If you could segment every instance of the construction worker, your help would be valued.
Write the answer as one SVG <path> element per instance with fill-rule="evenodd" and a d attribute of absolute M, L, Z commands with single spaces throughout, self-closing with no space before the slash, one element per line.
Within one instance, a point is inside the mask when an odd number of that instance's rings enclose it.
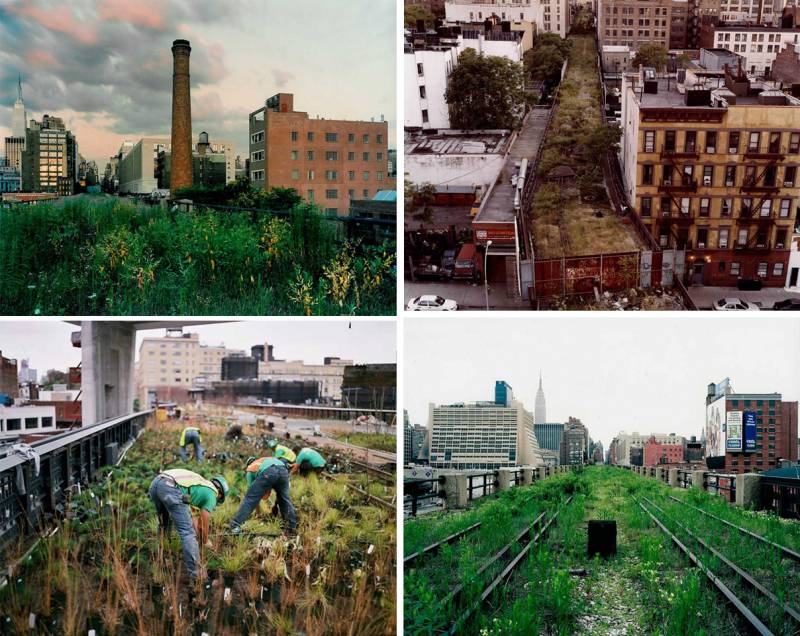
<path fill-rule="evenodd" d="M 179 453 L 182 461 L 187 462 L 188 458 L 186 450 L 186 446 L 190 444 L 193 445 L 195 460 L 200 463 L 203 459 L 204 450 L 201 444 L 200 431 L 198 427 L 189 426 L 184 428 L 181 434 L 179 446 Z"/>
<path fill-rule="evenodd" d="M 267 446 L 273 451 L 273 456 L 283 460 L 288 464 L 292 464 L 296 461 L 296 456 L 293 450 L 287 446 L 278 443 L 278 439 L 270 439 Z"/>
<path fill-rule="evenodd" d="M 160 532 L 167 533 L 173 522 L 177 530 L 182 544 L 183 559 L 189 575 L 193 580 L 203 576 L 199 571 L 199 544 L 208 545 L 209 539 L 210 515 L 218 503 L 223 503 L 229 490 L 227 482 L 223 476 L 219 475 L 209 480 L 194 472 L 184 469 L 172 469 L 161 472 L 152 482 L 148 494 L 156 508 Z M 196 508 L 200 513 L 194 519 L 190 508 Z"/>
<path fill-rule="evenodd" d="M 287 467 L 282 460 L 272 457 L 249 458 L 246 470 L 246 476 L 249 487 L 240 506 L 231 521 L 231 529 L 234 534 L 241 532 L 241 526 L 258 506 L 262 500 L 268 499 L 273 489 L 276 494 L 277 506 L 284 521 L 288 524 L 290 534 L 295 534 L 297 526 L 296 512 L 289 496 L 289 475 Z"/>
<path fill-rule="evenodd" d="M 294 475 L 299 472 L 304 477 L 312 471 L 318 474 L 324 470 L 326 462 L 322 455 L 312 448 L 305 447 L 301 449 L 296 449 L 296 460 L 291 469 L 290 474 Z"/>

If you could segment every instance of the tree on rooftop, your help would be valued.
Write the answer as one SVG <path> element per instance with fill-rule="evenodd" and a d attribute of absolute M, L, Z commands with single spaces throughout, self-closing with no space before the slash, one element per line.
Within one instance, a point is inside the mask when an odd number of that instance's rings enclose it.
<path fill-rule="evenodd" d="M 663 46 L 651 43 L 642 43 L 633 59 L 633 67 L 636 68 L 640 65 L 644 67 L 652 67 L 659 71 L 665 69 L 668 59 L 668 52 Z"/>
<path fill-rule="evenodd" d="M 416 28 L 417 20 L 424 20 L 426 27 L 430 27 L 433 26 L 436 16 L 423 6 L 419 5 L 407 5 L 404 9 L 404 22 L 406 27 L 411 28 Z"/>
<path fill-rule="evenodd" d="M 445 96 L 449 109 L 451 124 L 454 128 L 469 129 L 512 129 L 517 128 L 521 120 L 527 98 L 523 88 L 523 66 L 506 58 L 479 54 L 473 48 L 468 48 L 459 55 L 457 66 L 450 75 Z"/>

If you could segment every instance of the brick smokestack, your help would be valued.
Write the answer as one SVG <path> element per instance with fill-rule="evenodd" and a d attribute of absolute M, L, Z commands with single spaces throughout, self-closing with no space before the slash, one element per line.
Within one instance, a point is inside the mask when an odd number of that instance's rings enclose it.
<path fill-rule="evenodd" d="M 173 42 L 172 50 L 173 56 L 173 91 L 172 114 L 171 147 L 171 168 L 170 189 L 173 193 L 177 188 L 191 186 L 193 182 L 192 165 L 190 86 L 189 61 L 191 48 L 188 40 L 178 39 Z"/>

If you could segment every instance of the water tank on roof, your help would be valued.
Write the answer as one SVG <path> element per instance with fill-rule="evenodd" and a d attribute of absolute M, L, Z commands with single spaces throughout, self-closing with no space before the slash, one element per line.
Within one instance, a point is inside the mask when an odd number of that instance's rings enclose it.
<path fill-rule="evenodd" d="M 209 137 L 207 132 L 204 131 L 199 134 L 199 143 L 204 144 L 208 144 L 208 141 Z"/>

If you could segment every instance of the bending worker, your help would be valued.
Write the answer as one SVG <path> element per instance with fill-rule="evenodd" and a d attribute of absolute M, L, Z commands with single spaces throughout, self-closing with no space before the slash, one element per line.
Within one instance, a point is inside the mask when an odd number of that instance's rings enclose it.
<path fill-rule="evenodd" d="M 294 475 L 299 472 L 302 476 L 306 476 L 312 471 L 318 474 L 324 470 L 326 462 L 322 455 L 312 448 L 307 447 L 297 450 L 295 464 L 292 465 L 290 473 Z"/>
<path fill-rule="evenodd" d="M 241 526 L 258 506 L 261 500 L 269 498 L 271 491 L 275 490 L 278 509 L 283 519 L 288 525 L 290 534 L 295 534 L 297 526 L 296 512 L 289 496 L 289 473 L 283 461 L 273 457 L 256 458 L 250 458 L 246 471 L 246 476 L 249 486 L 240 506 L 231 521 L 231 529 L 233 533 L 241 533 Z"/>
<path fill-rule="evenodd" d="M 156 508 L 159 522 L 159 532 L 167 534 L 173 522 L 178 532 L 182 546 L 184 563 L 191 578 L 196 579 L 199 574 L 199 542 L 207 546 L 210 526 L 210 514 L 218 503 L 223 503 L 229 489 L 225 477 L 218 475 L 209 480 L 194 472 L 184 469 L 171 469 L 160 473 L 152 482 L 149 491 L 149 496 Z M 197 509 L 200 514 L 193 518 L 191 508 Z"/>
<path fill-rule="evenodd" d="M 295 462 L 296 458 L 294 451 L 289 447 L 279 443 L 275 438 L 268 441 L 268 446 L 273 452 L 273 456 L 282 459 L 287 463 L 292 464 Z"/>
<path fill-rule="evenodd" d="M 182 461 L 187 462 L 188 458 L 186 450 L 186 446 L 190 444 L 193 446 L 194 450 L 195 460 L 200 463 L 203 459 L 203 454 L 204 450 L 201 444 L 200 432 L 199 428 L 190 426 L 185 428 L 184 428 L 181 434 L 179 446 L 179 452 Z"/>

